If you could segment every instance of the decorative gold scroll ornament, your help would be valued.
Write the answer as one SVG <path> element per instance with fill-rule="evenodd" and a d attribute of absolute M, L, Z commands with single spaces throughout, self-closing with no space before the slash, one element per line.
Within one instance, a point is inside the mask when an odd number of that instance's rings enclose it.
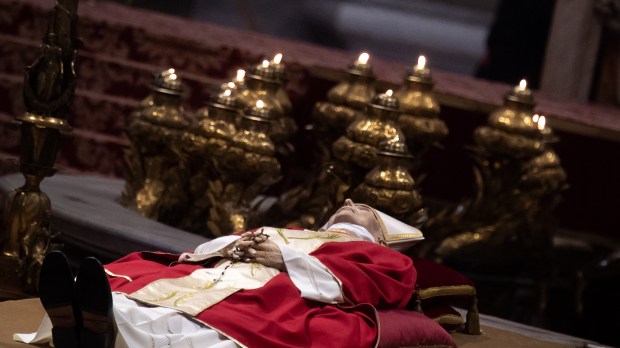
<path fill-rule="evenodd" d="M 71 129 L 66 120 L 69 115 L 73 100 L 76 82 L 77 49 L 81 44 L 77 36 L 77 17 L 78 0 L 59 0 L 53 10 L 51 19 L 39 50 L 39 55 L 32 65 L 26 67 L 24 86 L 24 101 L 27 112 L 15 120 L 21 125 L 21 150 L 19 162 L 19 169 L 25 177 L 25 185 L 11 192 L 6 203 L 5 227 L 0 238 L 2 253 L 0 257 L 0 269 L 2 288 L 1 294 L 10 297 L 18 297 L 26 293 L 35 293 L 38 288 L 38 275 L 43 258 L 50 249 L 52 235 L 50 222 L 52 213 L 49 197 L 39 188 L 41 180 L 55 173 L 54 165 L 59 147 L 61 134 L 69 133 Z"/>

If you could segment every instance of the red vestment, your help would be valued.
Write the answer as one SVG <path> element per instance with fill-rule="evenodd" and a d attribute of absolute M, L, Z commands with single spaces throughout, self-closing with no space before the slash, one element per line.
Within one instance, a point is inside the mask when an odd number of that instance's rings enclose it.
<path fill-rule="evenodd" d="M 372 347 L 377 343 L 378 323 L 375 309 L 403 308 L 411 298 L 416 279 L 416 272 L 409 257 L 381 245 L 362 241 L 326 243 L 310 254 L 320 260 L 341 283 L 346 303 L 341 305 L 327 304 L 302 298 L 299 291 L 286 273 L 280 273 L 270 280 L 261 289 L 241 290 L 199 313 L 195 318 L 247 347 Z M 159 279 L 185 277 L 203 265 L 176 263 L 178 255 L 144 252 L 131 254 L 104 267 L 113 274 L 130 277 L 132 281 L 122 277 L 109 277 L 112 290 L 130 294 Z"/>

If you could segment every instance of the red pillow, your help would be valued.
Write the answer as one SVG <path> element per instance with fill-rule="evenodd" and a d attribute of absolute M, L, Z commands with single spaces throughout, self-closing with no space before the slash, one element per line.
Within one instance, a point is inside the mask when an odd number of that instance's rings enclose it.
<path fill-rule="evenodd" d="M 379 326 L 379 342 L 378 346 L 382 348 L 399 347 L 431 347 L 435 348 L 446 347 L 457 347 L 449 333 L 434 321 L 423 314 L 414 311 L 402 310 L 378 310 Z"/>
<path fill-rule="evenodd" d="M 447 293 L 446 295 L 471 295 L 475 294 L 475 285 L 470 279 L 449 267 L 432 261 L 427 259 L 419 258 L 413 258 L 414 264 L 418 274 L 416 285 L 420 290 L 427 291 L 434 288 L 440 291 L 437 295 L 442 296 L 442 293 Z M 442 287 L 444 291 L 441 291 Z"/>

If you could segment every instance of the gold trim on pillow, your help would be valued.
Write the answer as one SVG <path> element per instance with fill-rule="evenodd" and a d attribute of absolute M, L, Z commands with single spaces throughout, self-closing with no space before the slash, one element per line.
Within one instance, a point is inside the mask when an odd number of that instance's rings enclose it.
<path fill-rule="evenodd" d="M 452 314 L 444 314 L 446 315 L 441 315 L 435 318 L 431 318 L 440 325 L 442 324 L 455 325 L 463 326 L 465 322 L 462 317 Z"/>

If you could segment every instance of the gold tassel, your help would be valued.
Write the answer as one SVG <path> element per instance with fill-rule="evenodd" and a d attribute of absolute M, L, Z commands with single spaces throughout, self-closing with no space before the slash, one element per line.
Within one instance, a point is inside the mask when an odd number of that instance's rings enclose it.
<path fill-rule="evenodd" d="M 472 303 L 466 317 L 465 332 L 472 335 L 481 335 L 479 316 L 477 305 L 477 296 L 473 295 Z"/>
<path fill-rule="evenodd" d="M 415 311 L 421 313 L 423 313 L 421 306 L 421 300 L 418 291 L 414 291 L 415 303 Z"/>

